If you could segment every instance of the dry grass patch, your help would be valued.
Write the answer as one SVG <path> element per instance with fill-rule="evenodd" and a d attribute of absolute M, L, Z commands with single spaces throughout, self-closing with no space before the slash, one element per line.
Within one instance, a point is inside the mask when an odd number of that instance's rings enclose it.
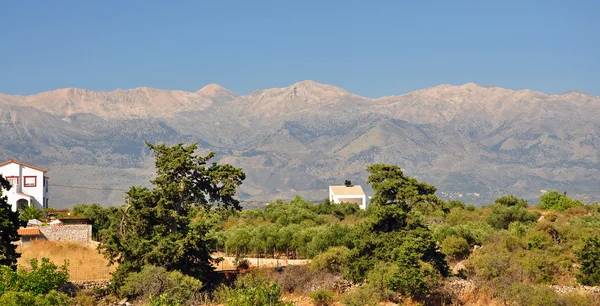
<path fill-rule="evenodd" d="M 40 259 L 47 258 L 52 262 L 60 266 L 65 260 L 69 260 L 69 270 L 70 280 L 90 280 L 107 279 L 111 278 L 110 273 L 115 270 L 115 266 L 107 267 L 108 261 L 93 247 L 87 247 L 79 244 L 63 242 L 43 241 L 36 241 L 28 246 L 17 249 L 21 254 L 17 264 L 30 268 L 29 261 L 34 258 Z"/>

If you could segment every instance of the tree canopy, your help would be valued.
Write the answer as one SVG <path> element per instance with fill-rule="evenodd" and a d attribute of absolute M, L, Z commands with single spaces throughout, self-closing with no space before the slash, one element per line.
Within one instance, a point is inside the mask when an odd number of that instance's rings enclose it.
<path fill-rule="evenodd" d="M 375 194 L 371 203 L 369 217 L 358 225 L 353 232 L 353 244 L 349 254 L 349 267 L 344 276 L 354 281 L 363 281 L 371 271 L 382 264 L 393 265 L 399 268 L 384 281 L 395 291 L 408 296 L 425 295 L 436 276 L 446 276 L 448 272 L 447 264 L 442 253 L 438 249 L 430 231 L 421 218 L 413 209 L 420 210 L 429 210 L 430 206 L 439 205 L 442 201 L 435 196 L 435 187 L 418 181 L 413 178 L 405 176 L 400 168 L 393 165 L 375 164 L 366 169 L 370 174 L 367 182 L 371 184 Z"/>
<path fill-rule="evenodd" d="M 29 220 L 35 219 L 39 219 L 42 215 L 43 212 L 39 209 L 32 205 L 27 205 L 19 210 L 20 219 L 23 221 L 27 222 Z"/>
<path fill-rule="evenodd" d="M 11 206 L 7 201 L 7 197 L 2 195 L 2 190 L 10 190 L 11 186 L 9 182 L 4 177 L 0 175 L 0 252 L 0 266 L 9 266 L 14 269 L 16 268 L 17 259 L 21 256 L 16 251 L 16 245 L 12 243 L 19 240 L 18 228 L 24 224 L 19 218 L 19 212 L 13 212 Z"/>
<path fill-rule="evenodd" d="M 246 177 L 242 170 L 229 165 L 208 164 L 214 153 L 202 157 L 195 154 L 197 148 L 195 144 L 187 146 L 180 144 L 172 146 L 147 144 L 154 154 L 157 177 L 151 181 L 153 188 L 134 186 L 126 193 L 127 205 L 122 208 L 122 221 L 110 224 L 103 239 L 102 250 L 111 263 L 117 262 L 119 265 L 114 276 L 117 283 L 129 273 L 141 271 L 142 267 L 149 264 L 163 267 L 169 271 L 176 270 L 202 280 L 213 270 L 211 254 L 215 247 L 215 239 L 212 230 L 219 221 L 213 211 L 230 208 L 237 210 L 241 209 L 238 201 L 234 198 L 236 189 Z"/>
<path fill-rule="evenodd" d="M 577 258 L 581 265 L 579 273 L 577 273 L 576 278 L 581 284 L 591 286 L 596 286 L 600 284 L 600 238 L 596 236 L 584 238 L 582 245 L 576 253 Z"/>
<path fill-rule="evenodd" d="M 557 191 L 553 190 L 544 194 L 540 197 L 540 202 L 538 206 L 541 209 L 553 209 L 559 211 L 563 211 L 571 207 L 584 206 L 584 203 L 578 200 L 570 198 L 565 192 L 562 194 Z"/>
<path fill-rule="evenodd" d="M 407 212 L 413 209 L 428 211 L 444 204 L 435 194 L 437 188 L 424 182 L 420 182 L 414 178 L 405 176 L 401 168 L 395 165 L 379 164 L 373 164 L 366 169 L 370 174 L 367 183 L 371 185 L 375 193 L 371 200 L 371 204 L 380 205 L 395 205 L 403 211 Z"/>

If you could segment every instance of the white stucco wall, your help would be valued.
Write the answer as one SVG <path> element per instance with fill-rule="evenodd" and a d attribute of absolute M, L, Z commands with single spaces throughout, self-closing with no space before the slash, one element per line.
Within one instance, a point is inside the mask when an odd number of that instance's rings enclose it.
<path fill-rule="evenodd" d="M 28 201 L 37 208 L 41 209 L 44 208 L 45 199 L 47 198 L 47 188 L 44 187 L 44 172 L 39 170 L 27 167 L 13 162 L 0 167 L 0 173 L 4 178 L 17 177 L 18 179 L 18 184 L 14 186 L 8 191 L 4 190 L 2 193 L 8 197 L 8 201 L 12 206 L 13 211 L 17 211 L 17 200 L 24 199 Z M 35 186 L 25 186 L 25 178 L 28 177 L 35 178 Z"/>
<path fill-rule="evenodd" d="M 341 203 L 342 202 L 350 202 L 355 203 L 354 199 L 359 199 L 362 201 L 359 205 L 360 209 L 365 210 L 367 206 L 366 197 L 367 196 L 363 194 L 349 195 L 335 195 L 331 187 L 329 187 L 329 200 L 337 204 Z M 348 199 L 350 201 L 345 201 L 344 199 Z"/>

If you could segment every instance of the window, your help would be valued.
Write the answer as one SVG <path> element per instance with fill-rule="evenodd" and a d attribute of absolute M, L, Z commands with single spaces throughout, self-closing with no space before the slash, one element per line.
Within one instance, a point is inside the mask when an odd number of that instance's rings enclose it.
<path fill-rule="evenodd" d="M 23 186 L 26 187 L 36 187 L 37 179 L 37 177 L 35 176 L 25 176 L 24 178 L 24 182 Z"/>
<path fill-rule="evenodd" d="M 15 176 L 11 176 L 13 177 L 6 177 L 7 181 L 11 184 L 12 187 L 16 187 L 18 184 L 18 180 L 19 178 Z"/>

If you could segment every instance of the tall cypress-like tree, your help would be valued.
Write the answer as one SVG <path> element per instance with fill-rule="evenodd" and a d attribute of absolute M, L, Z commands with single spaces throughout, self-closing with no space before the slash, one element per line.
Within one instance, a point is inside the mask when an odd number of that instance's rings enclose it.
<path fill-rule="evenodd" d="M 9 182 L 5 178 L 0 175 L 0 186 L 2 187 L 0 190 L 0 265 L 9 266 L 14 269 L 16 268 L 17 259 L 21 256 L 16 251 L 16 245 L 12 243 L 19 240 L 18 228 L 24 224 L 19 218 L 19 213 L 12 211 L 11 206 L 7 201 L 7 197 L 2 194 L 3 190 L 10 190 L 11 186 Z"/>
<path fill-rule="evenodd" d="M 363 281 L 380 263 L 397 266 L 397 272 L 385 280 L 393 290 L 403 295 L 418 296 L 426 295 L 437 277 L 448 275 L 448 268 L 444 255 L 438 249 L 430 231 L 416 211 L 426 211 L 441 205 L 442 201 L 435 196 L 435 187 L 404 175 L 401 169 L 395 165 L 375 164 L 367 168 L 370 175 L 367 181 L 372 187 L 375 193 L 371 201 L 368 218 L 356 226 L 353 232 L 352 247 L 349 253 L 349 266 L 344 276 L 356 282 Z"/>
<path fill-rule="evenodd" d="M 113 263 L 119 263 L 114 279 L 117 285 L 129 272 L 139 272 L 144 265 L 154 265 L 163 267 L 169 270 L 177 270 L 185 274 L 201 279 L 206 279 L 207 275 L 213 270 L 211 254 L 215 247 L 215 242 L 209 233 L 215 224 L 214 211 L 220 209 L 241 209 L 239 201 L 234 198 L 237 188 L 245 178 L 243 171 L 230 165 L 208 164 L 214 153 L 203 157 L 195 154 L 197 148 L 196 144 L 185 146 L 181 144 L 173 146 L 147 144 L 154 154 L 157 177 L 151 181 L 153 188 L 132 186 L 126 194 L 127 205 L 122 208 L 123 220 L 104 231 L 102 248 L 106 257 Z"/>
<path fill-rule="evenodd" d="M 585 238 L 580 249 L 575 252 L 578 260 L 581 265 L 576 277 L 577 281 L 583 285 L 592 286 L 596 286 L 600 285 L 600 237 L 596 236 L 590 236 L 592 237 Z"/>

